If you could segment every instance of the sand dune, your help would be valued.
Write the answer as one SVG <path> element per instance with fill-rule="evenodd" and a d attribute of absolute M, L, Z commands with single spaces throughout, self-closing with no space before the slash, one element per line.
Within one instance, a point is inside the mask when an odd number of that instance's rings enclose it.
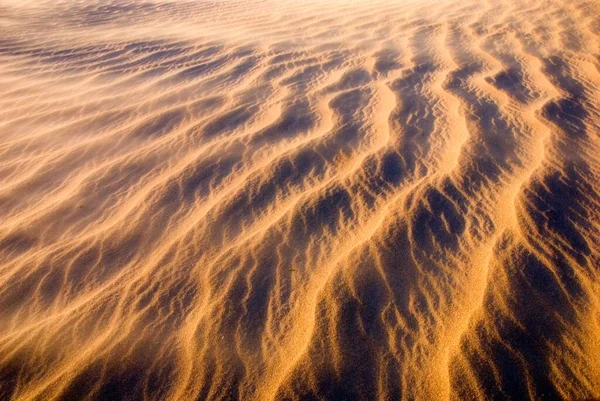
<path fill-rule="evenodd" d="M 579 400 L 600 398 L 600 7 L 597 1 L 522 0 L 455 1 L 393 0 L 46 1 L 0 1 L 0 400 Z"/>

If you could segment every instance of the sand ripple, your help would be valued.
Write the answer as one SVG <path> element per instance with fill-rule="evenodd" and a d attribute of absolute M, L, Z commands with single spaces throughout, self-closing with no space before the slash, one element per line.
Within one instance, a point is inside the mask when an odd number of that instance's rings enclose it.
<path fill-rule="evenodd" d="M 394 400 L 589 399 L 600 396 L 600 13 L 596 0 L 384 1 L 207 1 L 32 1 L 0 0 L 0 400 Z"/>

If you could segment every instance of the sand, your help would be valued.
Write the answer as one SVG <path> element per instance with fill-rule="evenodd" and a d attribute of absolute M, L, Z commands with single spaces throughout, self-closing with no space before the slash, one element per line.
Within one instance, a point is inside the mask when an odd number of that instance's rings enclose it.
<path fill-rule="evenodd" d="M 450 1 L 411 0 L 197 1 L 0 1 L 0 400 L 578 400 L 600 398 L 600 9 L 599 1 L 528 0 Z"/>

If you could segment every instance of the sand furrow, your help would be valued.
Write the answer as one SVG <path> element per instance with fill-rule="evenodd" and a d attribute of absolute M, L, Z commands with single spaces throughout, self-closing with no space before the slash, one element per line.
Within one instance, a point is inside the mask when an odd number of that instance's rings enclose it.
<path fill-rule="evenodd" d="M 600 397 L 600 290 L 600 158 L 600 4 L 595 0 L 443 0 L 302 0 L 108 0 L 0 1 L 0 394 L 0 400 L 373 400 L 594 399 Z"/>

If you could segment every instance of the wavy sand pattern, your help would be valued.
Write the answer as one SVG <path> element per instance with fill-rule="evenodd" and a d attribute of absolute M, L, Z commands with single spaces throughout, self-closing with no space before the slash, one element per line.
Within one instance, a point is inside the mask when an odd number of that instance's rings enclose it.
<path fill-rule="evenodd" d="M 597 0 L 383 1 L 319 0 L 291 1 L 0 1 L 0 400 L 393 400 L 590 399 L 600 396 L 600 14 Z"/>

